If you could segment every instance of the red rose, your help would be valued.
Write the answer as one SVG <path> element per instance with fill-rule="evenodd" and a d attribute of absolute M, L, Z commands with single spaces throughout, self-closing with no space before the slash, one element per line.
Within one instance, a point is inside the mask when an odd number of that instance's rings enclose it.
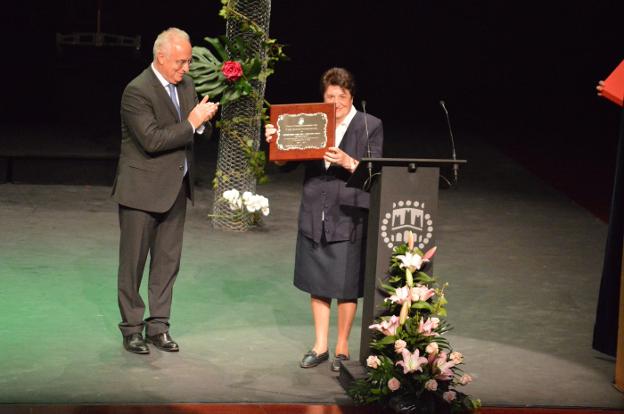
<path fill-rule="evenodd" d="M 243 74 L 243 71 L 240 63 L 235 61 L 228 61 L 224 62 L 221 70 L 224 75 L 228 81 L 233 82 L 237 81 Z"/>

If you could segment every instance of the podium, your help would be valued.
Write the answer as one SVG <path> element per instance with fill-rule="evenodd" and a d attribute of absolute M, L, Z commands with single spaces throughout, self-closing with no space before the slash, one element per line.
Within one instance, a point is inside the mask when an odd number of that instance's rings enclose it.
<path fill-rule="evenodd" d="M 346 390 L 353 381 L 366 376 L 366 360 L 370 353 L 371 330 L 368 328 L 383 311 L 382 306 L 385 296 L 378 288 L 378 282 L 387 275 L 391 255 L 394 247 L 405 242 L 409 231 L 414 232 L 414 246 L 425 251 L 435 246 L 437 219 L 439 172 L 440 167 L 455 164 L 465 164 L 467 160 L 438 159 L 363 158 L 346 185 L 370 191 L 370 202 L 368 222 L 365 268 L 364 294 L 359 360 L 344 361 L 340 370 L 339 381 Z"/>

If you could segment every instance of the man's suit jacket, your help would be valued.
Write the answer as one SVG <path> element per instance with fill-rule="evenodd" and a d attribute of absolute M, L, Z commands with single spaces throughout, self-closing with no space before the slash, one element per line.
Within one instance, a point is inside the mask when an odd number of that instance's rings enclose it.
<path fill-rule="evenodd" d="M 323 227 L 322 217 L 324 213 L 324 228 L 326 240 L 330 242 L 361 239 L 365 236 L 365 224 L 367 219 L 369 203 L 369 194 L 362 190 L 346 187 L 346 182 L 352 173 L 339 166 L 330 166 L 327 170 L 323 160 L 306 162 L 306 168 L 299 217 L 299 230 L 307 237 L 320 243 Z M 358 161 L 367 155 L 367 138 L 363 113 L 358 111 L 350 123 L 340 144 L 339 148 Z M 367 115 L 368 130 L 372 157 L 382 157 L 383 129 L 381 120 L 371 115 Z"/>
<path fill-rule="evenodd" d="M 181 115 L 180 119 L 168 93 L 158 79 L 152 69 L 148 67 L 127 85 L 123 93 L 121 103 L 121 126 L 122 136 L 121 149 L 117 172 L 112 192 L 113 199 L 120 204 L 132 208 L 152 212 L 161 213 L 170 209 L 179 193 L 184 175 L 185 158 L 188 163 L 189 172 L 190 196 L 193 201 L 193 128 L 187 120 L 188 115 L 198 101 L 192 79 L 186 75 L 177 86 Z M 211 126 L 207 122 L 204 134 L 210 134 Z"/>

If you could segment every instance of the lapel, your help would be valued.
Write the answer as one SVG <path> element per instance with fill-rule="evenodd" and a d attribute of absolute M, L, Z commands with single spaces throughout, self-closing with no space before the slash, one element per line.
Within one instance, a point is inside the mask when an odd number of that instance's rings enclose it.
<path fill-rule="evenodd" d="M 339 146 L 340 149 L 348 153 L 352 156 L 355 156 L 357 145 L 358 136 L 361 136 L 360 132 L 362 121 L 362 114 L 358 111 L 354 117 L 351 121 Z"/>
<path fill-rule="evenodd" d="M 164 102 L 167 107 L 176 120 L 178 120 L 178 114 L 168 92 L 154 73 L 151 67 L 149 67 L 145 70 L 149 73 L 150 82 L 153 89 L 157 97 L 160 102 Z M 181 105 L 181 113 L 183 117 L 185 113 L 181 101 L 183 101 L 181 91 L 182 87 L 181 89 L 178 85 L 178 99 Z"/>
<path fill-rule="evenodd" d="M 188 107 L 188 96 L 189 91 L 188 84 L 189 81 L 187 77 L 184 77 L 181 82 L 177 85 L 178 97 L 179 102 L 180 106 L 180 111 L 182 119 L 185 119 L 188 113 L 190 112 L 191 108 Z"/>
<path fill-rule="evenodd" d="M 347 128 L 338 148 L 339 148 L 351 156 L 357 156 L 357 144 L 358 136 L 361 136 L 360 130 L 361 130 L 363 118 L 362 119 L 362 114 L 358 111 L 352 120 Z M 321 160 L 322 169 L 327 171 L 324 160 Z M 328 168 L 336 168 L 331 166 Z"/>

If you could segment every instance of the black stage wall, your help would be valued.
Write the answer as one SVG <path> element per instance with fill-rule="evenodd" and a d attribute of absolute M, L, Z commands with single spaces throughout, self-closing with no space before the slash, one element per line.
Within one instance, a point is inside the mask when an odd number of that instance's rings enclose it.
<path fill-rule="evenodd" d="M 366 98 L 370 110 L 389 122 L 408 119 L 416 124 L 436 128 L 444 126 L 438 100 L 445 99 L 458 127 L 479 128 L 489 132 L 508 130 L 521 131 L 524 139 L 534 130 L 547 130 L 555 134 L 561 133 L 560 144 L 586 141 L 579 131 L 594 131 L 614 149 L 618 113 L 607 103 L 596 98 L 593 89 L 596 82 L 607 74 L 624 56 L 619 27 L 623 16 L 624 4 L 616 0 L 581 2 L 415 1 L 392 2 L 315 0 L 310 2 L 274 0 L 272 4 L 271 35 L 288 45 L 287 52 L 291 60 L 282 64 L 269 82 L 267 93 L 271 102 L 318 100 L 318 76 L 325 68 L 335 65 L 346 66 L 354 72 L 360 84 L 359 98 Z M 27 0 L 4 7 L 2 13 L 2 29 L 8 51 L 3 68 L 11 99 L 3 99 L 2 119 L 6 121 L 33 120 L 33 114 L 26 109 L 35 105 L 39 108 L 35 120 L 41 122 L 67 122 L 88 120 L 96 109 L 98 121 L 113 125 L 117 119 L 119 95 L 125 83 L 148 63 L 155 34 L 173 24 L 187 30 L 197 45 L 205 35 L 215 36 L 224 32 L 224 21 L 216 15 L 221 2 L 180 0 L 173 3 L 157 1 L 87 0 L 44 1 Z M 143 36 L 142 49 L 137 55 L 127 51 L 86 48 L 78 49 L 65 48 L 61 55 L 55 49 L 55 33 L 95 31 L 98 2 L 102 11 L 102 32 Z"/>

